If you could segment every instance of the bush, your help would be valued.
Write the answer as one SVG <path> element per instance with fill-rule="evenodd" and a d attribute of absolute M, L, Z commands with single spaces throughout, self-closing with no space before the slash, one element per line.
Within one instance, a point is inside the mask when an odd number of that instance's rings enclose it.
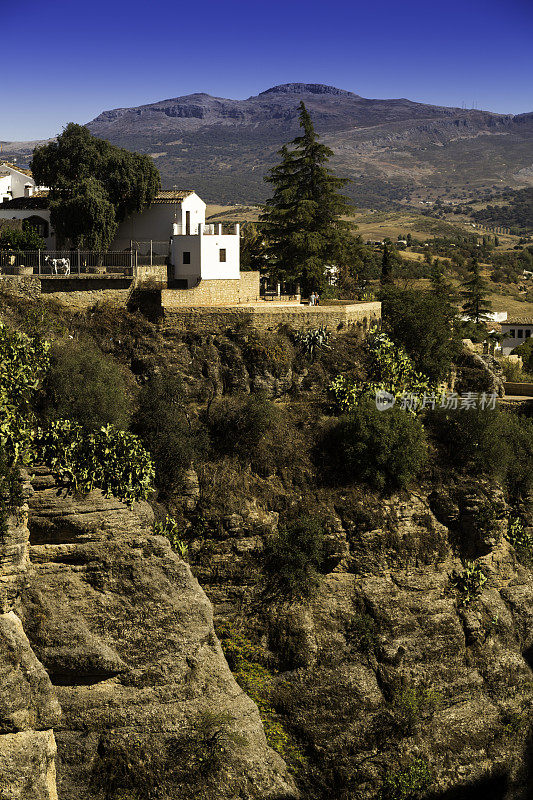
<path fill-rule="evenodd" d="M 382 788 L 380 795 L 380 800 L 417 800 L 425 796 L 432 782 L 432 777 L 427 762 L 422 759 L 414 758 L 407 766 L 396 770 L 386 776 Z"/>
<path fill-rule="evenodd" d="M 31 338 L 25 334 L 8 330 L 6 326 L 0 322 L 0 446 L 4 448 L 11 463 L 25 459 L 28 454 L 32 436 L 33 409 L 32 405 L 38 388 L 48 366 L 48 344 L 39 338 Z"/>
<path fill-rule="evenodd" d="M 241 461 L 252 466 L 255 471 L 263 475 L 271 474 L 277 468 L 290 460 L 293 439 L 286 416 L 280 408 L 259 393 L 244 397 L 232 397 L 218 401 L 211 409 L 208 421 L 212 445 L 220 455 L 235 456 Z"/>
<path fill-rule="evenodd" d="M 39 429 L 35 442 L 35 457 L 46 464 L 65 485 L 68 490 L 83 493 L 99 487 L 106 496 L 112 495 L 130 504 L 134 501 L 147 498 L 151 494 L 154 471 L 150 457 L 135 435 L 106 426 L 88 435 L 79 424 L 67 420 L 57 420 L 45 429 Z"/>
<path fill-rule="evenodd" d="M 533 421 L 498 409 L 483 409 L 479 407 L 455 410 L 438 408 L 427 413 L 426 420 L 448 462 L 459 471 L 471 473 L 484 473 L 500 480 L 505 486 L 512 497 L 518 496 L 528 491 L 532 484 L 531 467 L 533 460 Z"/>
<path fill-rule="evenodd" d="M 416 370 L 412 360 L 402 347 L 398 347 L 389 337 L 382 333 L 377 333 L 367 339 L 365 350 L 368 361 L 368 380 L 364 382 L 354 380 L 342 374 L 331 382 L 329 389 L 337 408 L 342 412 L 348 412 L 360 403 L 363 398 L 374 399 L 378 391 L 385 391 L 394 395 L 398 401 L 403 395 L 412 395 L 421 401 L 424 394 L 429 395 L 436 393 L 436 386 L 431 386 L 428 377 Z"/>
<path fill-rule="evenodd" d="M 94 430 L 109 424 L 121 429 L 127 428 L 130 416 L 131 401 L 128 395 L 126 381 L 122 371 L 112 357 L 103 353 L 89 340 L 80 342 L 67 340 L 53 344 L 51 351 L 50 367 L 45 384 L 44 408 L 46 416 L 53 419 L 69 419 L 81 425 L 88 430 Z"/>
<path fill-rule="evenodd" d="M 293 599 L 309 597 L 318 584 L 318 573 L 323 561 L 323 531 L 321 521 L 311 516 L 303 516 L 280 528 L 279 533 L 266 543 L 264 553 L 264 568 L 267 584 L 267 593 L 277 597 Z"/>
<path fill-rule="evenodd" d="M 184 470 L 188 468 L 195 459 L 203 454 L 207 448 L 207 432 L 189 419 L 185 402 L 185 394 L 182 383 L 176 376 L 165 375 L 155 377 L 144 385 L 139 395 L 139 407 L 133 421 L 132 429 L 138 436 L 154 458 L 156 483 L 165 496 L 170 496 L 178 485 Z"/>
<path fill-rule="evenodd" d="M 288 337 L 279 333 L 266 333 L 252 332 L 247 335 L 242 348 L 243 355 L 247 365 L 253 372 L 270 372 L 277 377 L 284 375 L 291 369 L 294 357 L 294 349 Z"/>
<path fill-rule="evenodd" d="M 450 580 L 451 586 L 457 590 L 459 594 L 459 604 L 462 606 L 468 606 L 482 591 L 487 578 L 483 572 L 481 564 L 473 561 L 467 561 L 463 573 L 454 572 Z"/>
<path fill-rule="evenodd" d="M 402 689 L 393 695 L 392 706 L 397 725 L 401 733 L 406 736 L 411 736 L 414 732 L 417 724 L 433 716 L 442 703 L 442 696 L 436 691 L 430 688 L 410 686 Z"/>
<path fill-rule="evenodd" d="M 346 480 L 361 480 L 380 490 L 407 487 L 414 478 L 419 475 L 427 460 L 427 448 L 424 430 L 419 420 L 396 406 L 380 412 L 372 401 L 364 399 L 349 415 L 341 417 L 324 442 L 326 453 L 333 470 Z"/>

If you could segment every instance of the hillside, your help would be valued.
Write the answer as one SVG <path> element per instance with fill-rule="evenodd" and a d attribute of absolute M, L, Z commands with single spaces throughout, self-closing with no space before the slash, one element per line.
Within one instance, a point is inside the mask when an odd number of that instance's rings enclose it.
<path fill-rule="evenodd" d="M 245 100 L 232 100 L 199 93 L 136 107 L 107 110 L 87 124 L 92 133 L 118 145 L 152 155 L 162 175 L 164 185 L 193 186 L 207 200 L 225 203 L 262 201 L 269 191 L 261 178 L 275 161 L 278 148 L 298 132 L 297 106 L 304 100 L 324 141 L 335 151 L 334 169 L 353 180 L 347 191 L 359 205 L 378 205 L 411 197 L 415 191 L 441 193 L 448 198 L 499 186 L 521 187 L 533 185 L 533 114 L 511 115 L 422 104 L 405 99 L 368 99 L 341 89 L 319 84 L 292 83 L 273 87 Z M 3 144 L 3 153 L 27 158 L 32 143 Z"/>

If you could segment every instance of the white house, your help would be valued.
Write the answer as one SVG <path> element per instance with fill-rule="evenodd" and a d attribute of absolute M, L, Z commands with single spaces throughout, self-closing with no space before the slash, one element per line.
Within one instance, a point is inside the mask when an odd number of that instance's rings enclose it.
<path fill-rule="evenodd" d="M 240 236 L 239 225 L 235 224 L 233 233 L 223 233 L 222 224 L 205 225 L 205 214 L 206 204 L 193 192 L 188 192 L 176 206 L 176 213 L 172 228 L 170 259 L 175 279 L 185 283 L 186 288 L 191 288 L 198 284 L 200 280 L 223 280 L 240 278 Z"/>
<path fill-rule="evenodd" d="M 517 347 L 533 335 L 533 317 L 525 318 L 514 317 L 501 323 L 502 333 L 503 337 L 501 343 L 503 357 L 509 355 L 513 349 Z"/>
<path fill-rule="evenodd" d="M 36 188 L 34 180 L 30 171 L 18 167 L 8 162 L 4 162 L 0 164 L 0 203 L 20 197 L 31 197 Z"/>
<path fill-rule="evenodd" d="M 122 251 L 130 248 L 130 243 L 139 250 L 147 249 L 147 243 L 151 242 L 153 252 L 163 255 L 168 255 L 169 249 L 169 241 L 172 231 L 172 224 L 177 223 L 180 227 L 189 225 L 189 231 L 197 232 L 198 223 L 205 220 L 205 213 L 206 205 L 193 190 L 166 190 L 158 193 L 149 207 L 141 212 L 132 214 L 120 224 L 115 237 L 111 245 L 110 250 Z"/>

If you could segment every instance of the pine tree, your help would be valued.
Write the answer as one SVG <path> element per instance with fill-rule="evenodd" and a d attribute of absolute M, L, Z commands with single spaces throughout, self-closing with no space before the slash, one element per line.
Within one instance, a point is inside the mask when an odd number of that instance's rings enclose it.
<path fill-rule="evenodd" d="M 381 286 L 394 285 L 393 270 L 393 264 L 390 251 L 386 242 L 384 246 L 381 267 L 381 273 L 380 282 Z"/>
<path fill-rule="evenodd" d="M 273 196 L 267 201 L 261 218 L 271 266 L 270 271 L 278 280 L 301 281 L 304 292 L 322 288 L 325 282 L 325 265 L 339 265 L 346 259 L 352 240 L 350 230 L 354 226 L 340 218 L 351 211 L 351 204 L 338 190 L 347 182 L 335 176 L 326 165 L 333 153 L 328 147 L 319 142 L 310 115 L 302 101 L 299 107 L 299 120 L 303 133 L 279 151 L 281 162 L 271 169 L 265 180 L 274 187 Z"/>
<path fill-rule="evenodd" d="M 461 295 L 464 299 L 463 310 L 465 315 L 477 324 L 487 318 L 491 310 L 491 303 L 487 298 L 488 290 L 487 285 L 481 274 L 480 268 L 477 259 L 473 259 L 469 268 L 472 277 L 463 283 L 464 290 Z"/>

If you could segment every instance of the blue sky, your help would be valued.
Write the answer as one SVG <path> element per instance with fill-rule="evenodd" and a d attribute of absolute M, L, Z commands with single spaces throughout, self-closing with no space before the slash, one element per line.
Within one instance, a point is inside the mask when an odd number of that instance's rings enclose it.
<path fill-rule="evenodd" d="M 332 0 L 328 3 L 272 0 L 259 0 L 194 3 L 186 0 L 93 0 L 85 5 L 72 0 L 0 0 L 3 25 L 2 80 L 0 87 L 0 140 L 38 139 L 56 134 L 69 121 L 88 122 L 104 109 L 141 104 L 200 91 L 224 97 L 244 98 L 279 83 L 302 81 L 324 83 L 347 89 L 366 97 L 406 97 L 421 102 L 482 108 L 505 113 L 533 112 L 533 59 L 532 54 L 533 0 L 449 0 L 443 4 L 430 0 Z"/>

